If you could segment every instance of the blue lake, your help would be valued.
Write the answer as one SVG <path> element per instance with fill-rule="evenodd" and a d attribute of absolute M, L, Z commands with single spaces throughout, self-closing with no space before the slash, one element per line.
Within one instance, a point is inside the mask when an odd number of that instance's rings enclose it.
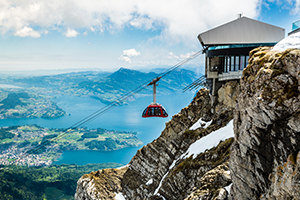
<path fill-rule="evenodd" d="M 192 100 L 194 93 L 189 92 L 185 93 L 180 93 L 162 96 L 158 95 L 157 99 L 166 109 L 169 115 L 169 118 L 149 118 L 145 119 L 140 116 L 145 107 L 152 102 L 152 97 L 141 97 L 127 103 L 129 105 L 117 106 L 90 122 L 84 125 L 89 128 L 103 128 L 111 130 L 129 131 L 138 132 L 138 137 L 146 144 L 153 141 L 155 139 L 160 135 L 165 126 L 165 123 L 169 121 L 173 115 L 178 113 L 181 109 L 189 104 Z M 58 103 L 56 104 L 65 110 L 69 115 L 54 119 L 44 119 L 40 118 L 32 119 L 8 119 L 0 120 L 0 127 L 8 126 L 31 124 L 36 124 L 43 127 L 52 128 L 68 128 L 106 105 L 97 100 L 91 98 L 66 96 L 59 96 L 52 100 Z M 100 163 L 115 162 L 125 164 L 127 164 L 135 154 L 140 147 L 134 148 L 127 148 L 114 151 L 103 152 L 99 151 L 91 151 L 85 150 L 64 152 L 60 158 L 53 164 L 75 164 L 82 165 L 90 163 Z"/>

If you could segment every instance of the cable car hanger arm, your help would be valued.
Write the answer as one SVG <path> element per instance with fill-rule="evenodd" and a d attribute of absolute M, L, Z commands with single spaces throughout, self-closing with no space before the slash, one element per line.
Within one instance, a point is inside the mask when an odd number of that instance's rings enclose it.
<path fill-rule="evenodd" d="M 159 76 L 159 77 L 153 79 L 147 86 L 152 85 L 159 81 L 162 77 L 163 76 Z"/>

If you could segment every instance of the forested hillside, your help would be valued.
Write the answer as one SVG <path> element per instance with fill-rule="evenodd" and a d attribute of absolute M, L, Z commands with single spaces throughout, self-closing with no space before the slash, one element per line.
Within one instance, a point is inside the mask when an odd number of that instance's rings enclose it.
<path fill-rule="evenodd" d="M 118 167 L 122 164 L 112 163 L 106 163 L 104 164 L 91 164 L 82 166 L 76 165 L 55 165 L 48 167 L 35 167 L 15 166 L 11 166 L 5 169 L 0 170 L 0 200 L 32 200 L 51 199 L 55 199 L 59 197 L 64 197 L 60 199 L 70 200 L 74 199 L 73 196 L 75 192 L 77 184 L 77 180 L 85 173 L 89 173 L 96 170 L 111 167 Z"/>

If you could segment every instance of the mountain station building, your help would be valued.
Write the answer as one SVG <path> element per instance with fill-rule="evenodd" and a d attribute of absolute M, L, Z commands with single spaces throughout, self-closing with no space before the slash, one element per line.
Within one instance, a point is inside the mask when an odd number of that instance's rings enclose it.
<path fill-rule="evenodd" d="M 273 46 L 285 37 L 285 29 L 265 23 L 239 15 L 237 19 L 199 34 L 198 38 L 202 46 L 205 53 L 205 75 L 208 86 L 211 93 L 213 102 L 215 98 L 216 92 L 222 85 L 228 81 L 241 79 L 243 69 L 247 66 L 249 57 L 249 52 L 255 48 L 262 46 Z"/>
<path fill-rule="evenodd" d="M 293 23 L 292 24 L 292 31 L 288 33 L 288 36 L 293 34 L 296 33 L 300 32 L 300 20 L 297 21 Z"/>

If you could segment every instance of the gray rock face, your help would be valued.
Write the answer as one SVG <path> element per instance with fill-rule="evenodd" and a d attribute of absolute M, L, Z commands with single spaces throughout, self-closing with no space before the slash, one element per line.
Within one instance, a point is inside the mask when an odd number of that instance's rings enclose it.
<path fill-rule="evenodd" d="M 225 162 L 229 159 L 230 149 L 233 139 L 230 139 L 220 143 L 217 147 L 199 155 L 194 159 L 190 157 L 183 160 L 179 158 L 188 148 L 192 143 L 204 136 L 226 125 L 233 117 L 233 109 L 223 105 L 219 105 L 218 112 L 212 114 L 209 94 L 207 90 L 201 89 L 191 104 L 185 108 L 177 115 L 173 116 L 172 120 L 167 124 L 165 129 L 162 133 L 160 137 L 138 151 L 130 163 L 130 166 L 124 175 L 122 183 L 122 192 L 126 199 L 166 199 L 171 200 L 184 199 L 194 190 L 192 189 L 202 187 L 199 181 L 204 174 Z M 201 118 L 204 121 L 212 121 L 210 125 L 206 128 L 199 128 L 195 130 L 187 130 Z M 226 181 L 222 184 L 227 185 L 231 183 Z M 151 180 L 151 184 L 146 184 Z"/>
<path fill-rule="evenodd" d="M 225 163 L 205 173 L 199 181 L 200 185 L 199 189 L 196 190 L 188 196 L 185 200 L 212 200 L 210 199 L 219 200 L 226 200 L 228 195 L 228 192 L 224 187 L 231 183 L 231 179 L 229 173 L 228 162 L 225 162 Z"/>
<path fill-rule="evenodd" d="M 176 166 L 170 170 L 167 176 L 162 183 L 161 187 L 158 191 L 160 195 L 167 199 L 185 199 L 188 195 L 192 193 L 194 188 L 196 188 L 200 191 L 205 191 L 207 196 L 218 196 L 220 193 L 215 191 L 221 189 L 231 183 L 231 180 L 229 174 L 228 162 L 230 153 L 230 147 L 233 141 L 233 137 L 224 141 L 220 142 L 218 146 L 204 152 L 200 154 L 194 159 L 190 157 L 184 160 L 179 160 Z M 227 192 L 226 195 L 227 198 Z"/>
<path fill-rule="evenodd" d="M 208 91 L 203 89 L 199 91 L 197 95 L 189 106 L 181 110 L 179 114 L 173 116 L 171 121 L 167 123 L 165 128 L 160 137 L 138 151 L 129 164 L 131 165 L 125 174 L 122 182 L 123 194 L 127 199 L 147 199 L 154 195 L 156 190 L 159 186 L 160 182 L 168 171 L 174 160 L 178 159 L 188 148 L 190 144 L 196 141 L 198 137 L 190 137 L 185 131 L 201 118 L 207 121 L 211 120 L 212 116 L 210 102 L 210 97 Z M 149 185 L 145 184 L 152 178 L 153 183 Z"/>
<path fill-rule="evenodd" d="M 269 178 L 270 179 L 272 183 L 269 189 L 268 190 L 267 194 L 263 195 L 262 195 L 261 199 L 265 200 L 270 199 L 276 200 L 285 199 L 292 199 L 296 200 L 300 199 L 300 153 L 299 151 L 296 157 L 294 156 L 296 155 L 290 155 L 287 160 L 287 162 L 282 165 L 279 165 L 276 169 L 276 171 L 271 174 Z"/>
<path fill-rule="evenodd" d="M 211 113 L 212 108 L 211 105 L 209 91 L 205 89 L 201 89 L 188 107 L 182 109 L 180 113 L 172 117 L 172 120 L 168 122 L 160 137 L 140 149 L 132 159 L 128 166 L 120 175 L 116 176 L 108 170 L 96 172 L 84 176 L 79 180 L 76 195 L 76 200 L 80 200 L 85 195 L 87 199 L 115 199 L 115 194 L 121 192 L 125 199 L 133 199 L 137 200 L 142 199 L 165 199 L 172 200 L 185 199 L 192 193 L 198 189 L 205 190 L 207 196 L 219 197 L 216 199 L 226 199 L 227 193 L 224 187 L 229 185 L 231 182 L 228 172 L 228 163 L 230 152 L 230 147 L 233 141 L 233 138 L 222 141 L 215 147 L 204 152 L 193 158 L 193 156 L 186 158 L 180 158 L 187 150 L 192 143 L 218 129 L 228 124 L 233 118 L 233 107 L 228 108 L 225 104 L 220 103 L 215 113 Z M 193 130 L 188 129 L 200 119 L 200 127 Z M 202 184 L 201 179 L 205 174 L 205 184 Z M 89 184 L 93 187 L 84 188 L 84 186 Z M 197 198 L 198 193 L 194 193 L 193 198 Z M 206 186 L 213 183 L 214 187 Z M 227 96 L 232 96 L 225 92 Z M 203 197 L 198 195 L 200 199 Z"/>
<path fill-rule="evenodd" d="M 86 174 L 79 179 L 77 183 L 77 187 L 75 195 L 75 199 L 78 200 L 99 200 L 114 199 L 117 193 L 121 192 L 122 190 L 121 186 L 121 182 L 123 175 L 128 168 L 126 165 L 125 167 L 116 169 L 105 169 L 96 171 L 89 174 Z"/>
<path fill-rule="evenodd" d="M 300 128 L 299 122 L 300 100 L 299 92 L 300 84 L 299 80 L 300 68 L 300 50 L 288 50 L 284 52 L 272 51 L 268 48 L 260 48 L 252 51 L 248 67 L 244 70 L 244 74 L 240 82 L 240 91 L 237 97 L 237 105 L 234 114 L 234 123 L 235 141 L 232 146 L 232 150 L 230 160 L 230 168 L 233 184 L 231 192 L 233 199 L 241 200 L 246 199 L 258 199 L 266 196 L 271 190 L 270 185 L 276 180 L 270 178 L 277 168 L 287 161 L 289 155 L 295 155 L 300 149 L 300 136 L 299 132 Z M 286 199 L 284 195 L 276 194 L 277 199 Z M 274 191 L 281 190 L 274 186 Z M 269 194 L 268 197 L 273 196 Z"/>

